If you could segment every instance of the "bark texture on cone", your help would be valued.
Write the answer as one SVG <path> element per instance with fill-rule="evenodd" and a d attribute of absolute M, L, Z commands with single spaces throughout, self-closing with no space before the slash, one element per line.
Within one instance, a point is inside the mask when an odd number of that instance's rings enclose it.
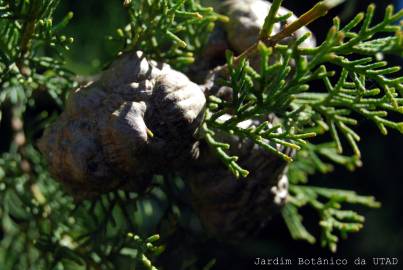
<path fill-rule="evenodd" d="M 228 16 L 231 19 L 229 23 L 224 24 L 224 27 L 230 47 L 238 53 L 242 52 L 252 45 L 256 43 L 265 19 L 269 12 L 271 6 L 270 2 L 262 0 L 227 0 L 223 1 L 217 0 L 205 0 L 206 4 L 213 6 L 217 11 Z M 272 35 L 281 31 L 286 25 L 298 19 L 294 14 L 284 23 L 278 23 L 274 25 L 273 31 Z M 316 43 L 315 39 L 311 36 L 300 45 L 300 47 L 313 47 Z M 294 34 L 294 38 L 298 38 L 311 31 L 306 27 L 303 27 Z M 278 12 L 278 16 L 282 16 L 293 12 L 281 6 Z M 290 40 L 283 40 L 282 43 L 286 43 Z"/>
<path fill-rule="evenodd" d="M 119 187 L 123 187 L 136 191 L 145 188 L 153 175 L 180 168 L 183 162 L 194 157 L 198 152 L 195 134 L 203 118 L 204 108 L 206 100 L 200 87 L 192 82 L 183 74 L 170 68 L 168 64 L 161 64 L 145 59 L 140 52 L 132 52 L 121 56 L 104 72 L 99 80 L 75 91 L 69 98 L 65 110 L 57 121 L 46 130 L 39 143 L 39 148 L 48 160 L 50 170 L 54 177 L 63 183 L 77 199 L 87 198 Z"/>

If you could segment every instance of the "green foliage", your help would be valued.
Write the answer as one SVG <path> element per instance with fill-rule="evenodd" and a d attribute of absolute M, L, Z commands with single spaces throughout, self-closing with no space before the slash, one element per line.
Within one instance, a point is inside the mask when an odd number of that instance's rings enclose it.
<path fill-rule="evenodd" d="M 153 252 L 161 252 L 161 247 L 154 247 L 153 242 L 155 242 L 160 239 L 159 235 L 154 235 L 149 237 L 145 240 L 142 240 L 139 236 L 129 233 L 128 236 L 131 237 L 136 245 L 135 254 L 136 257 L 142 264 L 146 269 L 154 270 L 158 269 L 156 267 L 152 265 L 151 261 L 147 258 L 146 253 Z M 129 251 L 133 251 L 131 250 L 127 250 L 126 252 Z"/>
<path fill-rule="evenodd" d="M 375 34 L 395 32 L 397 36 L 389 39 L 387 48 L 393 47 L 403 49 L 403 45 L 400 39 L 402 26 L 393 25 L 403 17 L 403 11 L 394 14 L 391 5 L 386 11 L 384 20 L 370 28 L 371 19 L 375 8 L 370 6 L 365 16 L 360 13 L 345 28 L 340 28 L 340 22 L 336 17 L 326 39 L 322 44 L 314 48 L 302 48 L 298 47 L 308 36 L 308 34 L 287 45 L 277 45 L 273 48 L 267 47 L 261 42 L 258 46 L 261 65 L 258 72 L 249 65 L 247 59 L 243 57 L 234 67 L 234 58 L 229 53 L 227 66 L 230 79 L 223 84 L 234 88 L 232 101 L 222 101 L 216 97 L 210 98 L 210 102 L 207 123 L 209 127 L 250 139 L 262 147 L 279 155 L 287 161 L 293 160 L 270 146 L 269 140 L 298 150 L 306 143 L 305 139 L 329 132 L 337 146 L 338 153 L 343 153 L 343 148 L 339 134 L 342 134 L 358 159 L 360 155 L 357 143 L 361 137 L 350 127 L 358 124 L 357 115 L 361 115 L 376 124 L 384 135 L 388 127 L 403 132 L 403 122 L 395 122 L 388 118 L 388 113 L 403 113 L 402 100 L 401 96 L 403 77 L 390 77 L 400 70 L 400 66 L 388 67 L 386 62 L 374 60 L 373 57 L 365 57 L 352 60 L 348 58 L 354 48 L 361 48 L 355 52 L 360 53 L 363 46 L 357 45 L 365 42 L 367 47 L 372 42 L 376 48 L 379 48 Z M 274 112 L 282 121 L 271 128 L 267 121 L 260 125 L 245 129 L 241 128 L 239 124 L 245 120 L 254 119 L 259 120 Z M 323 91 L 311 90 L 311 84 L 322 81 Z M 221 122 L 220 117 L 230 111 L 234 111 L 230 118 Z M 357 33 L 351 30 L 362 21 L 362 25 Z M 279 59 L 270 65 L 269 60 Z"/>
<path fill-rule="evenodd" d="M 338 153 L 336 142 L 329 142 L 331 143 L 313 144 L 309 143 L 297 154 L 294 162 L 290 165 L 288 173 L 290 184 L 290 195 L 288 204 L 282 210 L 283 217 L 293 239 L 298 240 L 304 240 L 310 243 L 316 243 L 316 238 L 308 232 L 302 223 L 303 217 L 299 214 L 298 209 L 307 206 L 311 207 L 317 211 L 320 220 L 319 224 L 321 229 L 321 246 L 328 247 L 331 251 L 335 252 L 337 248 L 338 238 L 334 231 L 339 231 L 342 237 L 346 238 L 348 234 L 359 231 L 363 226 L 365 219 L 355 211 L 341 209 L 342 204 L 357 204 L 369 207 L 376 208 L 380 207 L 380 203 L 376 202 L 372 196 L 361 196 L 352 191 L 329 188 L 316 187 L 307 185 L 309 176 L 318 173 L 325 174 L 333 171 L 333 166 L 329 161 L 345 167 L 350 170 L 354 170 L 356 167 L 361 166 L 361 161 L 355 156 L 346 156 Z"/>
<path fill-rule="evenodd" d="M 354 192 L 307 186 L 308 176 L 316 172 L 327 173 L 333 166 L 325 160 L 352 168 L 360 165 L 357 134 L 351 128 L 360 115 L 372 121 L 385 133 L 387 128 L 402 130 L 402 123 L 392 121 L 387 112 L 402 113 L 402 78 L 391 75 L 399 69 L 387 67 L 385 62 L 355 55 L 372 55 L 376 53 L 402 54 L 402 27 L 392 24 L 401 18 L 402 12 L 395 14 L 388 8 L 383 22 L 370 27 L 373 10 L 371 6 L 365 16 L 360 14 L 344 28 L 340 27 L 337 18 L 326 40 L 316 48 L 304 49 L 297 47 L 304 39 L 285 45 L 259 44 L 260 68 L 253 69 L 245 58 L 237 62 L 231 54 L 227 54 L 229 79 L 224 83 L 234 89 L 234 98 L 229 101 L 210 96 L 205 122 L 202 127 L 204 137 L 236 176 L 247 176 L 247 171 L 236 164 L 237 157 L 227 155 L 229 144 L 218 142 L 216 132 L 225 132 L 246 138 L 289 161 L 294 160 L 289 169 L 291 200 L 282 213 L 293 237 L 314 242 L 314 238 L 303 226 L 297 209 L 308 205 L 318 212 L 322 234 L 322 244 L 334 250 L 337 242 L 336 231 L 343 236 L 360 228 L 364 218 L 354 212 L 340 209 L 341 204 L 348 203 L 379 207 L 372 197 L 357 196 Z M 49 95 L 53 101 L 52 106 L 62 108 L 68 90 L 77 86 L 75 75 L 64 68 L 64 54 L 74 40 L 60 33 L 72 18 L 72 12 L 56 24 L 53 19 L 59 0 L 0 0 L 0 122 L 3 111 L 12 110 L 13 141 L 9 143 L 9 151 L 0 154 L 0 269 L 156 269 L 152 262 L 166 248 L 155 243 L 159 236 L 146 237 L 158 229 L 162 242 L 175 231 L 182 215 L 189 221 L 189 215 L 182 213 L 175 196 L 182 191 L 179 179 L 176 187 L 167 187 L 171 182 L 155 176 L 152 187 L 143 194 L 119 191 L 109 193 L 90 201 L 74 202 L 52 178 L 35 146 L 35 138 L 47 124 L 52 121 L 53 112 L 42 111 L 30 116 L 26 109 L 42 110 L 43 95 Z M 205 42 L 215 22 L 225 18 L 191 0 L 145 1 L 125 1 L 131 22 L 110 39 L 123 43 L 122 50 L 140 49 L 153 59 L 168 62 L 181 69 L 191 63 Z M 285 20 L 286 16 L 278 18 L 274 8 L 265 23 L 261 36 L 268 37 L 274 22 Z M 319 144 L 309 140 L 313 135 L 331 134 L 332 142 Z M 278 150 L 277 144 L 300 150 L 295 157 L 290 157 Z M 350 156 L 341 153 L 344 138 L 352 147 L 356 155 Z M 239 124 L 250 119 L 256 120 L 261 124 L 245 129 Z M 191 267 L 197 259 L 185 258 L 182 269 Z M 272 124 L 267 117 L 271 112 L 279 116 L 279 123 Z M 375 36 L 380 33 L 397 33 L 393 36 Z M 233 112 L 230 118 L 224 121 L 221 116 Z M 310 86 L 319 82 L 323 82 L 323 88 Z M 212 259 L 204 269 L 209 269 L 215 263 Z M 361 29 L 355 31 L 361 21 Z"/>
<path fill-rule="evenodd" d="M 379 203 L 375 201 L 373 197 L 369 196 L 358 196 L 355 192 L 328 188 L 322 188 L 304 185 L 291 185 L 290 190 L 291 195 L 288 203 L 282 211 L 283 216 L 293 238 L 297 240 L 305 240 L 311 243 L 315 243 L 315 237 L 308 232 L 302 224 L 302 218 L 298 213 L 298 208 L 308 205 L 317 211 L 320 219 L 319 224 L 322 230 L 321 241 L 322 246 L 329 247 L 331 251 L 335 252 L 337 247 L 338 238 L 334 231 L 339 231 L 342 237 L 346 238 L 349 233 L 357 232 L 363 227 L 364 217 L 351 210 L 341 210 L 341 203 L 360 204 L 369 207 L 380 207 Z M 321 202 L 321 199 L 326 199 L 326 202 Z"/>
<path fill-rule="evenodd" d="M 194 57 L 206 42 L 209 34 L 214 29 L 214 23 L 219 20 L 224 21 L 228 19 L 214 12 L 212 8 L 206 8 L 201 6 L 197 1 L 187 0 L 173 1 L 175 0 L 152 0 L 150 1 L 125 1 L 127 7 L 130 19 L 130 23 L 122 29 L 118 29 L 116 37 L 110 37 L 110 39 L 120 41 L 124 44 L 123 50 L 141 50 L 151 59 L 160 60 L 168 63 L 177 68 L 182 68 L 194 62 Z"/>
<path fill-rule="evenodd" d="M 282 0 L 274 0 L 268 14 L 265 19 L 265 21 L 263 25 L 259 35 L 259 39 L 262 40 L 269 38 L 271 35 L 275 24 L 278 22 L 284 21 L 287 17 L 291 16 L 291 14 L 289 14 L 284 17 L 277 17 L 277 13 L 281 6 L 282 2 Z"/>
<path fill-rule="evenodd" d="M 316 144 L 308 143 L 302 147 L 302 148 L 297 154 L 293 163 L 290 164 L 288 173 L 290 184 L 304 184 L 308 182 L 308 177 L 316 173 L 326 174 L 332 172 L 334 168 L 333 163 L 346 167 L 348 170 L 352 171 L 356 168 L 362 165 L 361 161 L 355 156 L 348 156 L 338 153 L 336 143 L 334 142 L 324 143 Z"/>
<path fill-rule="evenodd" d="M 22 106 L 28 103 L 32 104 L 35 102 L 31 97 L 34 91 L 44 89 L 54 98 L 59 105 L 62 105 L 62 94 L 68 89 L 74 86 L 74 84 L 71 72 L 63 68 L 63 51 L 69 49 L 69 44 L 73 43 L 73 39 L 59 34 L 59 32 L 68 22 L 73 17 L 70 12 L 61 22 L 54 24 L 52 20 L 52 16 L 59 1 L 44 1 L 40 0 L 28 1 L 23 0 L 15 1 L 9 1 L 1 0 L 0 5 L 0 83 L 1 87 L 0 98 L 0 108 L 6 100 L 14 104 L 19 104 Z"/>
<path fill-rule="evenodd" d="M 76 204 L 48 174 L 46 166 L 40 159 L 40 155 L 33 147 L 27 147 L 25 156 L 7 153 L 0 157 L 0 218 L 5 235 L 1 242 L 0 249 L 0 260 L 2 264 L 2 269 L 12 269 L 16 267 L 20 269 L 99 269 L 97 265 L 102 265 L 102 269 L 130 269 L 137 265 L 142 269 L 154 269 L 149 260 L 163 251 L 163 246 L 154 246 L 154 242 L 159 239 L 159 235 L 143 239 L 129 232 L 136 230 L 142 221 L 129 214 L 135 212 L 137 207 L 142 208 L 150 203 L 134 193 L 117 192 L 108 194 L 94 201 L 87 201 L 80 204 Z M 22 172 L 20 166 L 24 158 L 34 167 L 31 175 Z"/>
<path fill-rule="evenodd" d="M 278 149 L 275 145 L 280 145 L 300 151 L 296 157 L 297 162 L 291 163 L 289 174 L 291 181 L 290 189 L 292 197 L 283 214 L 294 238 L 307 240 L 313 242 L 313 237 L 303 228 L 296 210 L 308 203 L 318 211 L 321 219 L 322 243 L 335 252 L 337 239 L 332 231 L 339 230 L 342 235 L 359 230 L 364 219 L 355 212 L 339 210 L 340 203 L 358 203 L 371 207 L 379 206 L 371 197 L 361 197 L 352 192 L 298 185 L 307 182 L 308 175 L 318 171 L 325 174 L 333 168 L 325 159 L 352 169 L 361 164 L 358 142 L 361 137 L 352 129 L 363 118 L 373 122 L 385 136 L 389 127 L 403 133 L 403 122 L 396 121 L 396 116 L 400 117 L 403 112 L 403 100 L 402 95 L 403 77 L 397 75 L 400 70 L 399 66 L 388 66 L 387 62 L 376 59 L 383 54 L 400 54 L 403 50 L 402 34 L 403 26 L 395 24 L 403 18 L 403 9 L 395 14 L 392 6 L 387 7 L 383 21 L 372 25 L 375 6 L 370 4 L 366 13 L 360 13 L 345 26 L 341 28 L 339 19 L 335 18 L 326 38 L 320 45 L 314 48 L 303 48 L 298 45 L 308 38 L 308 34 L 285 45 L 276 44 L 278 35 L 269 37 L 273 23 L 284 20 L 288 16 L 276 17 L 275 15 L 281 1 L 274 1 L 261 33 L 259 43 L 249 49 L 238 58 L 234 58 L 231 53 L 227 53 L 227 65 L 217 71 L 218 75 L 229 75 L 222 84 L 233 88 L 232 100 L 222 100 L 216 97 L 210 97 L 204 129 L 207 140 L 236 177 L 248 175 L 247 168 L 242 168 L 236 163 L 237 157 L 228 156 L 229 145 L 224 142 L 217 142 L 214 133 L 226 133 L 249 139 L 264 149 L 290 162 L 294 159 Z M 249 65 L 249 56 L 255 57 L 257 51 L 259 55 L 260 67 Z M 320 136 L 328 139 L 330 133 L 330 143 L 318 144 L 311 138 Z M 276 123 L 269 123 L 269 115 L 274 113 L 280 120 Z M 345 155 L 345 142 L 352 148 L 353 156 Z M 246 120 L 254 120 L 255 125 L 246 128 L 241 125 Z M 321 204 L 317 198 L 321 196 L 330 201 Z"/>

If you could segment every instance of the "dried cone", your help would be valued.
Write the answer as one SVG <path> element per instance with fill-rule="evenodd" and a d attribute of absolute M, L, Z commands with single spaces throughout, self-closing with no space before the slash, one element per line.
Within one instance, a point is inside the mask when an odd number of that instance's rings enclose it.
<path fill-rule="evenodd" d="M 200 87 L 192 82 L 183 74 L 172 69 L 167 65 L 145 59 L 140 51 L 122 55 L 104 72 L 99 80 L 75 91 L 69 98 L 65 110 L 57 121 L 48 128 L 39 143 L 39 148 L 47 159 L 51 173 L 78 199 L 88 198 L 119 187 L 137 191 L 146 188 L 153 174 L 177 170 L 185 161 L 193 158 L 197 153 L 196 131 L 202 121 L 205 103 L 205 97 Z"/>
<path fill-rule="evenodd" d="M 230 46 L 235 52 L 240 53 L 246 50 L 247 48 L 256 43 L 265 19 L 268 14 L 272 4 L 268 1 L 262 0 L 203 0 L 204 4 L 213 6 L 217 11 L 228 16 L 230 20 L 230 22 L 223 25 L 227 35 L 227 39 Z M 275 23 L 273 30 L 272 35 L 281 31 L 284 27 L 297 19 L 296 15 L 293 15 L 287 19 L 285 23 Z M 316 43 L 315 38 L 311 37 L 303 42 L 299 47 L 314 47 Z M 299 38 L 310 30 L 306 27 L 301 27 L 293 36 L 293 38 Z M 292 12 L 285 8 L 281 7 L 280 8 L 277 15 L 282 16 Z M 281 42 L 286 43 L 290 41 L 286 39 Z"/>
<path fill-rule="evenodd" d="M 206 73 L 206 68 L 211 69 L 225 62 L 225 50 L 229 49 L 233 51 L 236 55 L 240 54 L 257 42 L 262 27 L 271 7 L 271 2 L 263 0 L 202 0 L 203 5 L 208 6 L 212 6 L 216 11 L 229 17 L 229 22 L 218 25 L 213 32 L 204 48 L 202 56 L 192 68 L 193 77 L 198 81 L 198 75 Z M 281 41 L 280 43 L 287 44 L 292 41 L 301 37 L 311 31 L 306 27 L 302 27 L 291 36 Z M 298 18 L 293 14 L 284 23 L 276 23 L 273 28 L 271 35 L 275 35 L 285 28 L 286 25 L 290 24 Z M 316 38 L 312 35 L 298 46 L 302 48 L 311 48 L 316 46 Z M 256 56 L 249 59 L 251 66 L 258 70 L 260 67 L 258 53 Z M 278 15 L 282 16 L 292 12 L 286 8 L 280 7 Z"/>

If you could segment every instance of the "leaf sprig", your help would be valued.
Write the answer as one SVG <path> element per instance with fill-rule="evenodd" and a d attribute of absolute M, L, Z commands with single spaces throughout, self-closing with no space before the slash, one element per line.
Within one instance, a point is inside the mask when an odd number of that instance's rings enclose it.
<path fill-rule="evenodd" d="M 0 106 L 7 100 L 14 104 L 25 104 L 31 96 L 32 92 L 38 89 L 48 89 L 50 94 L 61 107 L 65 90 L 74 86 L 73 74 L 63 67 L 64 61 L 63 55 L 66 50 L 69 50 L 69 45 L 73 43 L 73 38 L 59 34 L 59 31 L 64 28 L 73 17 L 72 12 L 68 13 L 62 21 L 57 24 L 54 24 L 52 17 L 55 10 L 60 1 L 56 0 L 46 1 L 41 0 L 27 1 L 22 0 L 14 1 L 0 0 L 0 102 Z M 49 54 L 44 54 L 45 49 Z"/>
<path fill-rule="evenodd" d="M 211 8 L 204 7 L 195 1 L 179 0 L 181 1 L 167 0 L 160 1 L 156 0 L 147 1 L 143 0 L 139 1 L 129 1 L 125 3 L 129 14 L 130 23 L 123 28 L 117 30 L 117 35 L 109 37 L 112 40 L 116 40 L 124 44 L 124 50 L 141 50 L 152 59 L 161 60 L 168 63 L 177 68 L 181 69 L 194 62 L 195 56 L 206 42 L 209 34 L 213 29 L 215 21 L 226 21 L 227 18 L 218 14 Z"/>
<path fill-rule="evenodd" d="M 338 239 L 334 231 L 339 232 L 344 239 L 350 233 L 357 232 L 363 227 L 364 217 L 354 211 L 341 209 L 341 203 L 358 204 L 374 208 L 380 207 L 380 203 L 376 202 L 374 198 L 370 196 L 361 196 L 352 191 L 348 191 L 328 188 L 320 188 L 320 187 L 292 185 L 290 189 L 291 196 L 289 202 L 282 211 L 283 216 L 292 236 L 294 239 L 305 240 L 311 243 L 315 242 L 315 238 L 308 232 L 302 224 L 302 218 L 298 213 L 298 208 L 308 205 L 312 207 L 318 212 L 320 219 L 319 224 L 322 230 L 321 243 L 323 247 L 329 247 L 331 251 L 335 252 L 337 247 Z M 329 200 L 324 203 L 319 200 L 323 198 Z"/>
<path fill-rule="evenodd" d="M 338 241 L 337 230 L 344 237 L 361 229 L 365 218 L 354 211 L 340 209 L 343 203 L 358 204 L 369 207 L 380 207 L 373 197 L 358 195 L 352 191 L 315 187 L 306 185 L 309 176 L 317 172 L 328 173 L 333 169 L 332 162 L 344 166 L 351 170 L 361 165 L 359 145 L 360 135 L 353 129 L 363 118 L 373 122 L 385 136 L 390 128 L 403 133 L 403 124 L 401 117 L 403 110 L 403 78 L 400 74 L 400 66 L 389 66 L 387 62 L 379 59 L 385 54 L 402 55 L 403 47 L 402 37 L 403 25 L 396 25 L 403 18 L 403 10 L 394 13 L 393 7 L 389 5 L 381 22 L 373 24 L 375 5 L 370 5 L 365 13 L 360 13 L 342 28 L 339 18 L 335 18 L 325 40 L 319 45 L 313 48 L 304 48 L 299 46 L 309 37 L 309 33 L 286 44 L 278 44 L 278 37 L 291 31 L 286 29 L 279 34 L 270 36 L 273 25 L 288 16 L 279 17 L 275 15 L 281 1 L 273 1 L 273 5 L 267 17 L 259 38 L 259 42 L 237 57 L 228 52 L 226 65 L 216 69 L 217 82 L 221 80 L 223 86 L 233 88 L 232 97 L 225 99 L 210 95 L 204 130 L 208 130 L 210 144 L 236 177 L 247 176 L 246 168 L 241 168 L 237 163 L 237 157 L 231 156 L 229 145 L 225 141 L 217 143 L 214 134 L 228 134 L 252 141 L 264 149 L 288 161 L 293 160 L 284 149 L 293 149 L 298 151 L 289 169 L 290 189 L 291 196 L 287 205 L 283 211 L 283 216 L 294 239 L 302 239 L 312 243 L 316 240 L 302 224 L 302 218 L 298 212 L 298 208 L 308 205 L 316 210 L 320 218 L 319 224 L 322 230 L 321 243 L 332 251 L 336 250 Z M 320 136 L 324 137 L 328 143 L 318 143 L 311 138 Z M 276 115 L 278 119 L 275 123 L 268 120 L 270 114 Z M 343 148 L 346 143 L 351 147 L 352 155 Z M 244 126 L 244 121 L 249 121 L 255 124 Z M 256 64 L 256 52 L 260 63 Z"/>
<path fill-rule="evenodd" d="M 270 143 L 280 144 L 298 150 L 306 144 L 306 140 L 319 134 L 330 133 L 339 153 L 343 152 L 342 141 L 339 134 L 342 134 L 359 159 L 360 153 L 357 143 L 360 139 L 359 135 L 351 128 L 359 122 L 356 115 L 360 115 L 376 124 L 385 135 L 388 127 L 403 132 L 403 122 L 397 122 L 388 117 L 389 113 L 403 114 L 401 93 L 403 78 L 395 75 L 400 70 L 399 66 L 389 67 L 385 61 L 379 61 L 367 56 L 369 50 L 365 50 L 365 57 L 352 59 L 351 52 L 362 53 L 360 45 L 364 43 L 366 47 L 378 48 L 386 39 L 379 40 L 375 36 L 381 34 L 395 33 L 395 37 L 387 39 L 388 45 L 386 50 L 379 53 L 389 53 L 391 48 L 402 47 L 400 36 L 403 27 L 395 24 L 403 15 L 403 10 L 394 14 L 392 6 L 387 7 L 383 21 L 371 27 L 374 10 L 374 6 L 370 5 L 366 14 L 360 13 L 349 23 L 341 29 L 339 19 L 335 17 L 334 24 L 323 43 L 314 48 L 299 48 L 300 44 L 309 37 L 309 33 L 286 45 L 275 44 L 272 48 L 260 42 L 257 47 L 260 54 L 260 67 L 252 67 L 246 58 L 238 58 L 236 62 L 232 55 L 228 54 L 226 68 L 229 77 L 223 85 L 231 87 L 233 91 L 232 100 L 224 102 L 216 97 L 209 99 L 209 109 L 206 120 L 209 129 L 228 133 L 250 139 L 262 147 L 277 154 L 286 160 L 291 161 L 291 157 L 270 147 Z M 270 127 L 264 118 L 273 113 L 280 118 L 279 123 Z M 243 121 L 252 119 L 260 122 L 259 126 L 254 126 L 244 129 L 239 126 Z M 318 89 L 317 81 L 322 81 L 322 89 Z M 361 23 L 363 23 L 357 32 L 352 31 Z M 220 121 L 225 114 L 230 114 L 224 121 Z M 217 71 L 222 74 L 222 68 Z M 338 80 L 334 79 L 338 73 Z M 315 83 L 315 89 L 311 88 Z"/>

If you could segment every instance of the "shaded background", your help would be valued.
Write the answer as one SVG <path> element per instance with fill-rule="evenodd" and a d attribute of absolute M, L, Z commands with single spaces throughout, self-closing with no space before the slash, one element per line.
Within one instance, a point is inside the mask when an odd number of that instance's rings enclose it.
<path fill-rule="evenodd" d="M 216 269 L 247 269 L 253 266 L 254 257 L 268 257 L 281 256 L 291 258 L 301 256 L 309 258 L 322 256 L 331 256 L 351 258 L 360 257 L 399 257 L 400 265 L 403 265 L 403 205 L 401 200 L 403 187 L 403 141 L 401 135 L 392 130 L 387 137 L 382 136 L 374 125 L 363 120 L 358 132 L 362 138 L 361 145 L 364 167 L 353 173 L 337 166 L 335 172 L 327 175 L 312 177 L 311 183 L 323 186 L 351 189 L 363 195 L 373 195 L 383 204 L 381 209 L 372 209 L 360 208 L 359 212 L 366 216 L 366 224 L 363 230 L 357 234 L 350 235 L 349 239 L 341 241 L 338 247 L 338 251 L 335 255 L 326 250 L 321 248 L 319 244 L 311 245 L 307 243 L 292 240 L 285 225 L 280 216 L 275 217 L 265 230 L 261 232 L 257 238 L 237 246 L 229 246 L 210 241 L 199 243 L 193 247 L 201 260 L 201 266 L 213 257 L 217 258 Z M 97 0 L 71 0 L 62 2 L 58 12 L 60 18 L 68 11 L 74 11 L 75 17 L 65 30 L 66 34 L 74 37 L 75 41 L 69 53 L 67 67 L 79 74 L 88 75 L 97 73 L 103 68 L 103 64 L 111 60 L 116 50 L 116 45 L 104 38 L 113 32 L 127 21 L 127 16 L 122 6 L 122 0 L 101 1 Z M 382 16 L 384 8 L 393 1 L 383 1 L 349 0 L 345 5 L 333 10 L 328 17 L 320 19 L 310 26 L 319 41 L 323 40 L 331 24 L 332 16 L 339 15 L 345 23 L 358 12 L 364 10 L 370 2 L 374 2 L 378 5 L 376 21 Z M 309 230 L 313 231 L 317 237 L 319 232 L 318 219 L 315 212 L 308 209 L 304 213 L 304 222 Z M 284 1 L 286 7 L 292 10 L 297 14 L 301 14 L 309 7 L 318 1 L 312 0 L 306 1 Z M 159 264 L 164 265 L 166 261 L 174 269 L 175 263 L 163 255 Z M 0 129 L 2 136 L 6 136 L 8 127 L 3 125 Z M 387 59 L 393 62 L 401 64 L 400 59 Z M 170 243 L 167 248 L 174 245 L 179 243 Z"/>

